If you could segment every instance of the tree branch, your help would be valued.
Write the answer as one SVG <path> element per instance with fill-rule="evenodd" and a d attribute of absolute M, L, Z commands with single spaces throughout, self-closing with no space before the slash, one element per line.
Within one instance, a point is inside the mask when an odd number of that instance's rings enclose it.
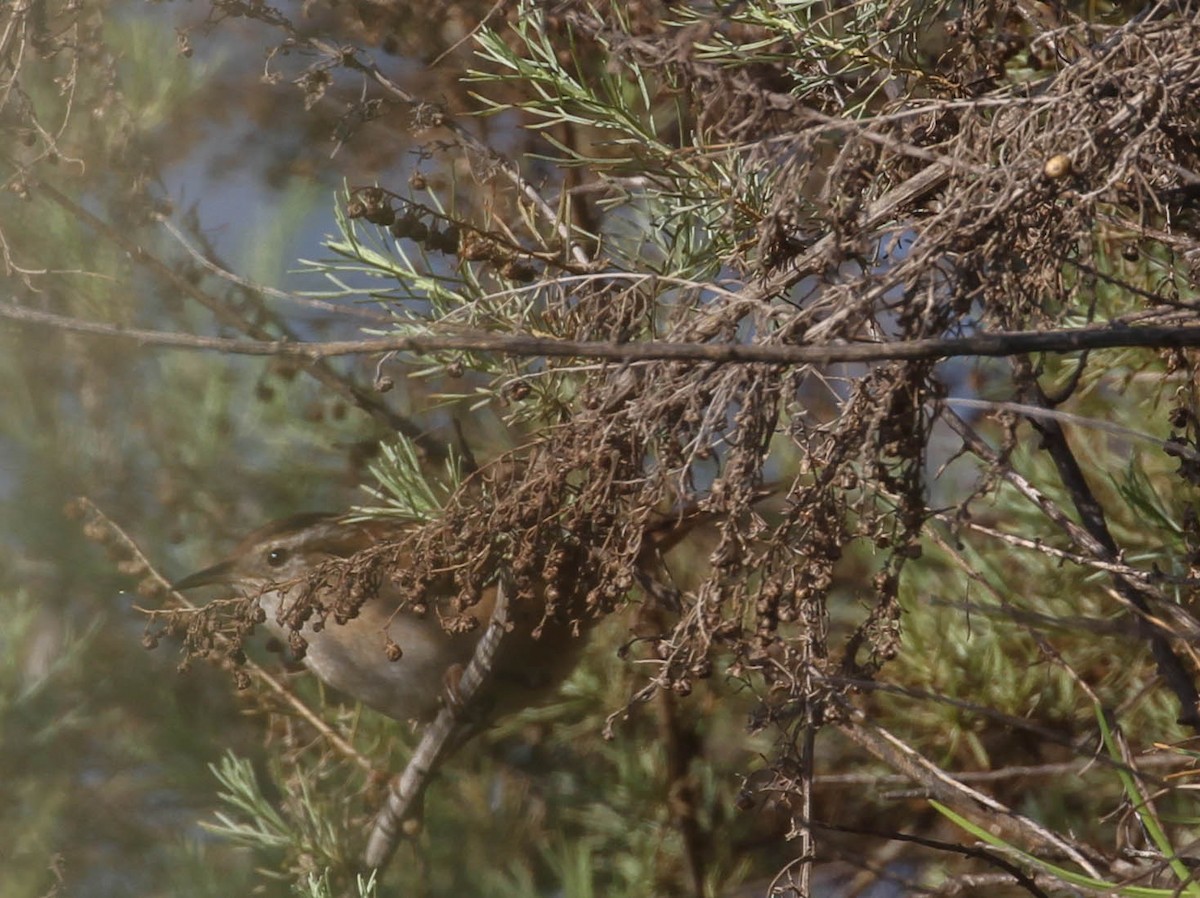
<path fill-rule="evenodd" d="M 1104 509 L 1089 484 L 1083 470 L 1075 456 L 1058 421 L 1052 418 L 1030 416 L 1031 425 L 1040 433 L 1042 445 L 1049 454 L 1084 527 L 1101 549 L 1096 555 L 1103 561 L 1118 561 L 1124 556 L 1108 528 Z M 1191 673 L 1171 647 L 1169 636 L 1150 624 L 1146 619 L 1152 611 L 1137 585 L 1119 574 L 1114 577 L 1114 587 L 1125 601 L 1142 613 L 1136 616 L 1136 624 L 1144 638 L 1148 640 L 1160 674 L 1181 705 L 1179 722 L 1200 732 L 1200 696 Z M 1044 405 L 1049 404 L 1040 385 L 1031 377 L 1030 388 L 1038 402 Z"/>
<path fill-rule="evenodd" d="M 1039 331 L 1000 331 L 959 338 L 932 338 L 886 343 L 845 343 L 802 345 L 649 341 L 624 343 L 573 340 L 471 331 L 446 334 L 412 334 L 364 340 L 305 342 L 221 338 L 128 328 L 32 310 L 10 303 L 0 303 L 0 318 L 83 334 L 128 340 L 142 345 L 243 355 L 292 357 L 312 362 L 340 356 L 408 352 L 418 355 L 454 351 L 490 352 L 511 356 L 602 359 L 616 361 L 692 361 L 716 364 L 757 364 L 780 365 L 882 362 L 896 360 L 933 360 L 963 357 L 1002 357 L 1038 352 L 1066 353 L 1097 349 L 1135 347 L 1162 349 L 1200 347 L 1200 324 L 1132 327 L 1110 324 Z"/>
<path fill-rule="evenodd" d="M 508 604 L 508 587 L 503 576 L 498 581 L 496 600 L 489 623 L 457 685 L 452 696 L 445 703 L 432 723 L 426 728 L 418 745 L 401 775 L 393 780 L 384 804 L 372 824 L 363 861 L 368 871 L 384 868 L 395 852 L 407 821 L 413 818 L 432 774 L 446 754 L 460 742 L 457 738 L 463 734 L 463 721 L 469 718 L 471 701 L 490 677 L 496 650 L 509 625 Z"/>
<path fill-rule="evenodd" d="M 851 741 L 892 768 L 906 775 L 929 791 L 932 797 L 967 815 L 978 816 L 981 812 L 989 815 L 989 824 L 1028 845 L 1042 846 L 1071 860 L 1090 876 L 1100 878 L 1096 868 L 1085 854 L 1088 848 L 1011 809 L 995 799 L 962 783 L 888 731 L 866 721 L 861 712 L 852 710 L 849 719 L 837 724 L 837 728 Z"/>

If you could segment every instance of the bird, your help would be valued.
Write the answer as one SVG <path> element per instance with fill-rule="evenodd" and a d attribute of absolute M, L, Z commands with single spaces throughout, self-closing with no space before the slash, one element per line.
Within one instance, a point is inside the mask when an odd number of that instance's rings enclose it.
<path fill-rule="evenodd" d="M 353 616 L 341 622 L 303 613 L 308 575 L 330 560 L 343 559 L 386 542 L 400 542 L 414 530 L 415 522 L 384 518 L 357 520 L 331 512 L 300 513 L 268 524 L 245 536 L 224 560 L 176 581 L 172 587 L 180 592 L 220 584 L 258 603 L 266 626 L 274 634 L 295 645 L 294 633 L 303 638 L 302 663 L 324 683 L 389 717 L 402 721 L 428 722 L 453 694 L 453 679 L 469 661 L 491 615 L 496 596 L 494 587 L 484 590 L 479 602 L 466 613 L 477 622 L 469 632 L 447 632 L 435 611 L 412 611 L 384 584 L 377 595 L 364 601 Z M 496 655 L 491 676 L 493 687 L 483 696 L 498 712 L 533 704 L 567 676 L 582 654 L 584 639 L 575 637 L 573 623 L 552 618 L 544 621 L 541 607 L 521 607 L 511 612 L 515 622 Z M 340 600 L 336 585 L 325 585 L 314 593 L 320 607 L 333 607 Z"/>
<path fill-rule="evenodd" d="M 303 662 L 321 681 L 389 717 L 426 724 L 423 740 L 402 776 L 395 779 L 371 829 L 364 856 L 365 870 L 382 869 L 394 853 L 406 817 L 417 807 L 430 769 L 491 719 L 538 702 L 563 682 L 582 656 L 590 621 L 576 620 L 583 596 L 567 596 L 565 614 L 547 614 L 542 590 L 533 590 L 534 602 L 498 602 L 498 583 L 484 590 L 478 602 L 466 612 L 475 622 L 473 629 L 445 628 L 437 614 L 410 608 L 386 583 L 366 601 L 344 603 L 346 588 L 337 578 L 323 578 L 312 597 L 327 613 L 309 614 L 312 575 L 333 559 L 345 559 L 385 543 L 403 544 L 419 524 L 394 518 L 356 518 L 328 513 L 301 513 L 268 524 L 244 537 L 226 559 L 173 583 L 177 591 L 215 585 L 231 587 L 258 604 L 266 627 L 295 645 L 299 635 Z M 696 504 L 653 517 L 645 530 L 638 564 L 641 584 L 656 593 L 652 572 L 656 560 L 713 515 Z M 484 680 L 470 684 L 469 706 L 457 704 L 459 676 L 465 686 L 472 673 Z M 478 645 L 488 658 L 486 673 L 472 670 L 479 664 Z M 755 501 L 774 493 L 773 488 L 760 491 Z"/>

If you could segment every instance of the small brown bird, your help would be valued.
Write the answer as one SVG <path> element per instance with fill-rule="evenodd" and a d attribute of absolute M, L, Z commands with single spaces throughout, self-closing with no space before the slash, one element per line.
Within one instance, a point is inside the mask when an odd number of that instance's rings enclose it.
<path fill-rule="evenodd" d="M 427 721 L 435 715 L 453 684 L 453 675 L 468 663 L 492 613 L 496 589 L 490 588 L 469 612 L 480 624 L 469 633 L 447 633 L 435 613 L 417 614 L 400 606 L 398 598 L 384 586 L 379 596 L 364 603 L 353 618 L 341 624 L 331 620 L 315 628 L 311 619 L 298 631 L 307 643 L 303 661 L 322 681 L 388 716 L 401 720 Z M 246 597 L 256 597 L 266 616 L 266 626 L 286 640 L 293 631 L 286 622 L 302 597 L 307 575 L 324 562 L 349 556 L 383 542 L 398 540 L 414 528 L 410 522 L 381 519 L 351 522 L 333 514 L 299 514 L 270 524 L 246 536 L 227 559 L 178 581 L 173 587 L 180 591 L 208 585 L 228 585 Z M 577 662 L 584 641 L 574 636 L 568 623 L 542 622 L 542 608 L 521 608 L 511 613 L 515 626 L 502 642 L 493 665 L 491 687 L 486 694 L 489 710 L 499 711 L 527 706 L 563 679 Z M 338 597 L 329 588 L 315 596 L 324 605 L 334 605 Z M 386 651 L 389 642 L 399 649 L 399 657 Z M 537 639 L 531 634 L 538 623 L 544 623 Z"/>
<path fill-rule="evenodd" d="M 303 661 L 322 681 L 395 719 L 428 722 L 450 701 L 447 711 L 426 732 L 403 777 L 396 778 L 372 828 L 364 858 L 367 869 L 383 868 L 394 851 L 406 816 L 418 802 L 429 772 L 442 756 L 469 733 L 478 720 L 528 706 L 560 684 L 581 656 L 584 642 L 575 632 L 580 623 L 545 615 L 544 597 L 535 592 L 534 601 L 507 602 L 503 611 L 503 638 L 483 645 L 489 664 L 466 719 L 458 719 L 458 677 L 472 660 L 497 604 L 497 587 L 489 587 L 468 613 L 480 624 L 468 632 L 448 633 L 435 613 L 415 614 L 386 584 L 343 623 L 305 619 L 303 605 L 309 575 L 325 562 L 350 556 L 385 542 L 400 542 L 416 526 L 408 522 L 380 519 L 353 522 L 332 514 L 301 514 L 267 525 L 243 539 L 228 559 L 173 584 L 179 590 L 217 584 L 229 585 L 259 603 L 269 628 L 286 639 L 296 632 L 289 622 L 305 620 L 298 632 L 307 643 Z M 675 515 L 664 515 L 644 532 L 640 568 L 649 573 L 658 554 L 668 551 L 710 515 L 693 507 Z M 335 586 L 326 586 L 313 597 L 322 608 L 332 608 L 345 598 Z M 567 607 L 580 605 L 583 596 L 567 597 Z"/>

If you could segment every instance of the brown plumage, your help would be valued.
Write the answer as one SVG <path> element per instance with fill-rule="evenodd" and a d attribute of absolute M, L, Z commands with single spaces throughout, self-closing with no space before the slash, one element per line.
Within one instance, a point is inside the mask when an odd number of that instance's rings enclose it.
<path fill-rule="evenodd" d="M 426 721 L 434 715 L 446 696 L 448 681 L 468 663 L 494 608 L 495 588 L 485 589 L 479 602 L 467 612 L 479 623 L 471 632 L 448 634 L 433 611 L 420 615 L 405 607 L 385 583 L 377 596 L 363 603 L 355 616 L 341 624 L 330 618 L 315 627 L 309 618 L 298 631 L 307 643 L 303 661 L 322 681 L 395 719 Z M 318 565 L 336 558 L 346 558 L 386 541 L 400 540 L 415 527 L 411 522 L 383 519 L 351 522 L 333 514 L 299 514 L 269 524 L 246 536 L 227 559 L 177 582 L 176 590 L 216 584 L 230 585 L 248 597 L 256 598 L 272 631 L 286 639 L 295 631 L 287 622 L 303 598 L 307 577 Z M 575 623 L 543 618 L 543 608 L 524 601 L 509 611 L 513 626 L 500 644 L 480 707 L 494 714 L 530 705 L 563 680 L 577 663 L 585 641 L 574 633 Z M 705 515 L 694 511 L 663 519 L 647 531 L 647 553 L 675 546 Z M 333 606 L 338 597 L 331 586 L 314 597 L 322 606 Z M 400 649 L 398 657 L 385 651 L 389 643 Z"/>

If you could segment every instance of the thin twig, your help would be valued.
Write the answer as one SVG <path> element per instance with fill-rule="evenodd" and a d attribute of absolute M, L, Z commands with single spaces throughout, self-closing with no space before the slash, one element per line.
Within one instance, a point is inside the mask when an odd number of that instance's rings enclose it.
<path fill-rule="evenodd" d="M 1038 506 L 1047 517 L 1063 529 L 1076 545 L 1101 561 L 1115 562 L 1122 556 L 1106 525 L 1103 511 L 1090 488 L 1056 420 L 1036 417 L 1031 423 L 1042 433 L 1043 443 L 1051 457 L 1083 523 L 1079 525 L 1035 487 L 1006 465 L 1001 466 L 1001 475 Z M 1153 613 L 1144 595 L 1145 585 L 1137 579 L 1113 574 L 1114 590 L 1124 604 L 1136 612 L 1134 616 L 1144 638 L 1148 641 L 1160 673 L 1180 704 L 1180 722 L 1200 731 L 1200 696 L 1192 677 L 1170 645 L 1171 629 Z M 1000 459 L 975 432 L 953 412 L 947 411 L 942 417 L 976 455 L 995 466 Z M 1158 603 L 1163 613 L 1171 614 L 1172 603 Z"/>
<path fill-rule="evenodd" d="M 874 830 L 863 827 L 836 825 L 813 820 L 809 824 L 814 828 L 834 832 L 885 839 L 895 843 L 909 843 L 939 851 L 959 854 L 984 861 L 1005 871 L 1009 879 L 1005 885 L 1015 882 L 1037 898 L 1050 898 L 1037 884 L 1035 878 L 1026 874 L 1019 866 L 993 851 L 981 847 L 964 845 L 912 834 Z M 1061 884 L 1056 880 L 1051 880 L 1055 884 Z"/>
<path fill-rule="evenodd" d="M 1200 454 L 1188 446 L 1158 438 L 1151 434 L 1106 421 L 1062 411 L 1056 408 L 1048 408 L 1025 403 L 957 397 L 948 397 L 940 401 L 952 407 L 971 408 L 1019 414 L 1028 418 L 1042 420 L 1053 420 L 1107 433 L 1130 440 L 1153 444 L 1169 454 L 1184 456 L 1195 461 L 1200 461 Z"/>
<path fill-rule="evenodd" d="M 456 744 L 455 737 L 461 734 L 464 720 L 470 717 L 472 700 L 490 676 L 496 651 L 509 625 L 507 584 L 502 576 L 497 586 L 496 601 L 487 628 L 480 640 L 450 699 L 445 703 L 432 723 L 426 728 L 417 747 L 401 775 L 393 780 L 384 804 L 372 824 L 364 857 L 364 866 L 370 870 L 384 868 L 396 850 L 406 822 L 412 818 L 432 774 L 442 759 Z"/>
<path fill-rule="evenodd" d="M 955 771 L 949 772 L 956 780 L 966 783 L 992 783 L 1025 778 L 1042 778 L 1075 777 L 1084 772 L 1085 768 L 1095 766 L 1095 759 L 1090 757 L 1073 761 L 1035 765 L 1009 765 L 997 770 L 975 771 Z M 880 787 L 899 786 L 911 782 L 911 778 L 901 774 L 847 773 L 817 775 L 814 780 L 819 786 L 869 786 Z M 1160 753 L 1139 758 L 1137 768 L 1130 767 L 1131 771 L 1147 768 L 1191 768 L 1194 762 L 1189 755 Z"/>
<path fill-rule="evenodd" d="M 1049 846 L 1074 862 L 1089 875 L 1099 879 L 1100 875 L 1091 861 L 1084 854 L 1085 846 L 1078 846 L 1033 820 L 1009 808 L 990 796 L 969 787 L 933 763 L 890 732 L 865 721 L 861 712 L 854 710 L 851 718 L 835 725 L 852 741 L 894 769 L 901 771 L 926 788 L 940 801 L 966 814 L 977 815 L 982 810 L 989 815 L 989 822 L 1014 832 L 1023 842 Z"/>
<path fill-rule="evenodd" d="M 255 294 L 301 305 L 322 312 L 363 319 L 382 324 L 395 323 L 395 316 L 351 303 L 335 303 L 276 289 L 240 276 L 218 263 L 189 240 L 186 234 L 166 215 L 157 215 L 156 220 L 189 255 L 199 265 L 215 276 Z"/>

